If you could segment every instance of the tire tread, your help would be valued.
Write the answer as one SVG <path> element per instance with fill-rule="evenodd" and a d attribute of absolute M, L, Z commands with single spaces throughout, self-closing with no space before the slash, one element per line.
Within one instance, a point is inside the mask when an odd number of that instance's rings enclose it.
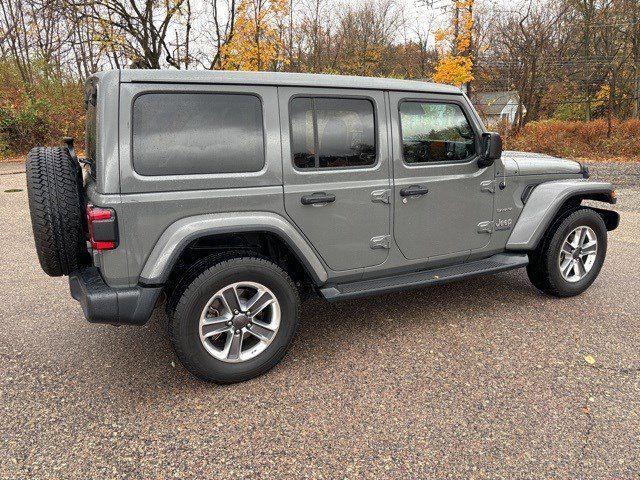
<path fill-rule="evenodd" d="M 51 276 L 68 275 L 86 263 L 87 255 L 84 236 L 81 189 L 79 184 L 78 171 L 66 149 L 59 147 L 36 147 L 28 153 L 26 164 L 27 190 L 35 244 L 40 264 L 44 271 Z"/>

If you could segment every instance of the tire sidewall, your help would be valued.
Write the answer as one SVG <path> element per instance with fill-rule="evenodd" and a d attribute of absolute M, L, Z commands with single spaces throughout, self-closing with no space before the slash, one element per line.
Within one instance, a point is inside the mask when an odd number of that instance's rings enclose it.
<path fill-rule="evenodd" d="M 179 348 L 176 350 L 185 352 L 190 358 L 184 363 L 193 365 L 198 376 L 221 383 L 225 383 L 245 380 L 264 373 L 280 361 L 285 354 L 297 328 L 299 309 L 299 301 L 291 280 L 280 268 L 262 259 L 244 258 L 225 261 L 211 267 L 197 277 L 183 295 L 176 308 L 173 321 L 173 337 Z M 237 363 L 225 362 L 211 356 L 202 344 L 199 334 L 200 315 L 206 304 L 216 292 L 230 284 L 243 281 L 260 283 L 271 290 L 279 303 L 281 314 L 280 326 L 274 339 L 263 352 L 249 360 Z"/>
<path fill-rule="evenodd" d="M 572 296 L 581 293 L 591 285 L 597 277 L 603 265 L 606 256 L 607 244 L 607 232 L 605 224 L 600 215 L 589 209 L 584 208 L 569 216 L 559 225 L 548 246 L 548 252 L 546 260 L 546 268 L 549 283 L 560 296 Z M 562 244 L 571 231 L 580 226 L 590 227 L 595 233 L 598 244 L 596 258 L 593 266 L 583 279 L 576 282 L 569 282 L 563 278 L 559 267 L 558 260 Z"/>

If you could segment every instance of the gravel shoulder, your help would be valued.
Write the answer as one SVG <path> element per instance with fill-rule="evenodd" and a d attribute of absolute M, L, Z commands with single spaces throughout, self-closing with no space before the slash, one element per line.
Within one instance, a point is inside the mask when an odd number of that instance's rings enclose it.
<path fill-rule="evenodd" d="M 40 270 L 33 246 L 23 174 L 9 174 L 0 163 L 0 291 L 0 359 L 2 367 L 0 378 L 0 479 L 239 478 L 637 478 L 640 474 L 640 277 L 636 258 L 640 240 L 640 190 L 637 179 L 638 166 L 592 165 L 593 178 L 612 179 L 620 188 L 621 226 L 610 235 L 608 256 L 601 274 L 588 293 L 563 301 L 545 296 L 531 286 L 524 271 L 513 271 L 465 282 L 336 304 L 313 301 L 304 305 L 301 328 L 290 353 L 274 371 L 246 383 L 221 387 L 196 381 L 178 363 L 170 347 L 165 317 L 158 311 L 144 328 L 89 325 L 70 296 L 65 278 L 49 279 Z M 592 366 L 584 360 L 587 355 L 596 359 Z"/>

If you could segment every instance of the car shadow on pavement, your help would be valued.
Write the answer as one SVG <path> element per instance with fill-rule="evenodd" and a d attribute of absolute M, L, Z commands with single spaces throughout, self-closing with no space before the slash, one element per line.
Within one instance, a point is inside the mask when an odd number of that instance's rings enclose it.
<path fill-rule="evenodd" d="M 498 274 L 461 282 L 335 303 L 329 303 L 321 299 L 311 299 L 303 304 L 300 328 L 294 341 L 292 349 L 275 372 L 285 369 L 296 369 L 296 362 L 309 363 L 316 365 L 339 361 L 345 350 L 370 338 L 392 340 L 404 330 L 420 325 L 427 332 L 452 322 L 473 322 L 474 315 L 489 314 L 506 301 L 516 301 L 523 305 L 535 305 L 541 294 L 531 286 L 523 271 Z M 158 307 L 149 323 L 141 328 L 103 326 L 109 346 L 104 352 L 104 365 L 118 371 L 118 376 L 130 383 L 137 383 L 139 387 L 146 385 L 151 389 L 182 385 L 187 381 L 208 388 L 208 384 L 199 381 L 187 373 L 180 365 L 172 350 L 164 307 Z M 101 334 L 100 343 L 105 340 Z"/>
<path fill-rule="evenodd" d="M 474 322 L 474 316 L 484 313 L 488 315 L 507 300 L 533 306 L 544 296 L 529 283 L 523 270 L 486 276 L 466 281 L 334 303 L 329 303 L 321 299 L 313 299 L 303 305 L 300 329 L 294 343 L 293 355 L 313 357 L 339 357 L 345 343 L 356 341 L 360 337 L 388 337 L 392 334 L 418 326 L 428 330 L 453 322 L 459 322 L 462 314 L 464 322 Z"/>

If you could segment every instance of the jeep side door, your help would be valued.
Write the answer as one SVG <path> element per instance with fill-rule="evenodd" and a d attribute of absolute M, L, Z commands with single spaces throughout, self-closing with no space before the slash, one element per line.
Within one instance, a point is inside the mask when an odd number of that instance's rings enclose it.
<path fill-rule="evenodd" d="M 358 269 L 383 263 L 387 257 L 390 228 L 390 206 L 386 194 L 390 185 L 387 116 L 385 98 L 383 92 L 334 89 L 278 87 L 280 105 L 283 163 L 284 199 L 286 212 L 318 252 L 330 269 L 337 271 Z"/>
<path fill-rule="evenodd" d="M 473 251 L 481 250 L 489 244 L 493 215 L 494 167 L 480 168 L 477 162 L 480 146 L 482 127 L 464 96 L 420 94 L 390 92 L 390 100 L 393 135 L 393 152 L 394 238 L 401 252 L 408 259 L 427 259 L 449 258 L 461 260 Z"/>

